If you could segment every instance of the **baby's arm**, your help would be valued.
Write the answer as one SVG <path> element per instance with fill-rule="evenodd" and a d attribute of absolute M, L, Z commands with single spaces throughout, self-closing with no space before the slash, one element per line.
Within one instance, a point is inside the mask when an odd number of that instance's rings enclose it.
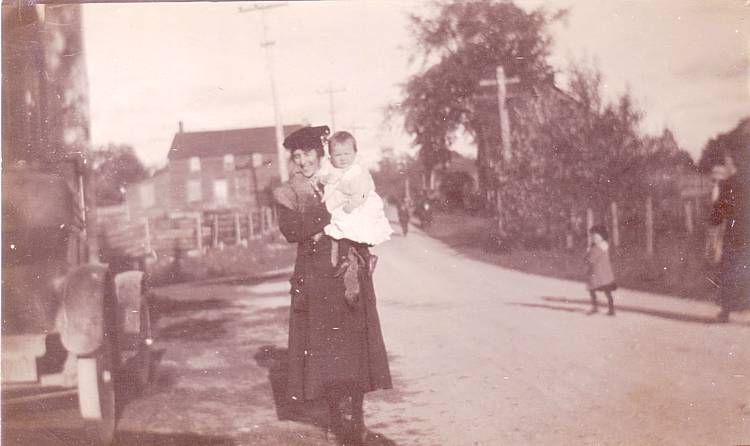
<path fill-rule="evenodd" d="M 363 168 L 361 173 L 350 179 L 349 184 L 349 193 L 347 202 L 343 208 L 344 212 L 350 213 L 359 206 L 363 205 L 371 191 L 374 190 L 374 183 L 371 176 L 367 170 Z"/>

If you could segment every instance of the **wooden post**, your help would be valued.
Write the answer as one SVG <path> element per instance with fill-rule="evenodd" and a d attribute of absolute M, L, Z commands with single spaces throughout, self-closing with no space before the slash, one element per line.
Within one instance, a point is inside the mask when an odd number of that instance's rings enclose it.
<path fill-rule="evenodd" d="M 646 253 L 648 257 L 653 256 L 654 250 L 653 218 L 653 208 L 652 197 L 648 196 L 645 203 L 646 209 L 645 223 L 646 225 Z"/>
<path fill-rule="evenodd" d="M 215 247 L 214 248 L 218 246 L 219 239 L 218 230 L 219 230 L 218 223 L 218 214 L 214 214 L 213 219 L 213 234 L 212 247 Z"/>
<path fill-rule="evenodd" d="M 255 232 L 253 214 L 254 213 L 252 210 L 248 212 L 248 230 L 249 228 L 248 238 L 251 240 L 255 238 Z"/>
<path fill-rule="evenodd" d="M 575 213 L 571 208 L 570 215 L 570 222 L 569 229 L 566 235 L 566 247 L 568 250 L 573 249 L 574 245 L 575 222 Z"/>
<path fill-rule="evenodd" d="M 592 241 L 591 236 L 590 230 L 591 228 L 594 224 L 594 220 L 593 211 L 591 208 L 587 208 L 586 213 L 586 223 L 587 243 L 587 247 L 590 246 Z"/>
<path fill-rule="evenodd" d="M 273 219 L 272 212 L 270 207 L 265 207 L 266 223 L 266 231 L 267 233 L 273 230 Z"/>
<path fill-rule="evenodd" d="M 260 206 L 259 210 L 260 222 L 260 235 L 265 234 L 266 230 L 266 224 L 264 212 L 264 208 Z"/>
<path fill-rule="evenodd" d="M 684 201 L 685 217 L 686 228 L 688 234 L 693 234 L 694 230 L 693 213 L 693 202 L 689 199 Z"/>
<path fill-rule="evenodd" d="M 148 217 L 144 217 L 143 220 L 144 227 L 145 231 L 145 244 L 144 248 L 147 254 L 152 252 L 152 250 L 151 237 Z"/>
<path fill-rule="evenodd" d="M 502 182 L 503 174 L 502 169 L 503 165 L 503 161 L 507 162 L 511 156 L 510 125 L 506 101 L 508 96 L 507 91 L 507 85 L 519 82 L 517 77 L 508 79 L 505 75 L 504 67 L 496 66 L 496 78 L 493 80 L 480 80 L 480 86 L 497 86 L 498 109 L 501 137 L 501 145 L 497 163 L 494 167 L 494 173 L 497 177 L 498 181 L 498 185 L 495 192 L 495 198 L 497 210 L 497 230 L 498 236 L 502 237 L 504 234 L 502 219 L 502 203 L 500 189 Z"/>
<path fill-rule="evenodd" d="M 196 213 L 196 225 L 197 245 L 198 249 L 202 254 L 203 250 L 203 246 L 202 227 L 202 220 L 201 213 Z"/>
<path fill-rule="evenodd" d="M 612 242 L 615 247 L 619 247 L 620 243 L 619 228 L 618 209 L 616 202 L 613 201 L 611 204 L 612 224 Z"/>
<path fill-rule="evenodd" d="M 241 232 L 240 219 L 239 212 L 235 212 L 234 214 L 235 220 L 235 232 L 236 236 L 235 241 L 235 245 L 239 245 L 241 241 Z"/>
<path fill-rule="evenodd" d="M 498 66 L 496 69 L 496 74 L 497 90 L 499 114 L 502 143 L 502 150 L 501 155 L 503 160 L 507 161 L 510 157 L 511 153 L 510 134 L 510 129 L 508 113 L 506 105 L 507 95 L 507 82 L 503 66 Z"/>

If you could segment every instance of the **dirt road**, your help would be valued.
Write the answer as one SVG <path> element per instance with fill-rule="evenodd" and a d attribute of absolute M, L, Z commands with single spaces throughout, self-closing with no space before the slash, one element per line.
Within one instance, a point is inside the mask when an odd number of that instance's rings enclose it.
<path fill-rule="evenodd" d="M 369 427 L 381 435 L 374 444 L 423 445 L 632 445 L 636 444 L 713 445 L 750 444 L 750 319 L 746 313 L 726 326 L 710 323 L 717 309 L 710 305 L 625 290 L 616 292 L 617 316 L 587 315 L 588 303 L 583 284 L 530 275 L 471 260 L 415 230 L 406 238 L 398 236 L 377 249 L 381 258 L 375 276 L 381 320 L 397 389 L 369 394 L 365 409 Z M 293 406 L 282 400 L 288 302 L 288 271 L 266 279 L 173 286 L 157 290 L 160 313 L 158 348 L 163 351 L 152 390 L 126 403 L 117 432 L 120 445 L 317 445 L 326 443 L 319 425 L 325 421 L 325 411 L 318 405 Z M 32 429 L 31 417 L 4 419 L 4 444 L 75 444 L 74 410 L 64 404 L 53 412 L 63 423 Z"/>

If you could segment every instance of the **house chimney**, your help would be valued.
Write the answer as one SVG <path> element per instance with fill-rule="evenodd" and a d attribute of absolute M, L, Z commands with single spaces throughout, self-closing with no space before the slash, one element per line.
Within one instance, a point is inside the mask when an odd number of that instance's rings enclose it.
<path fill-rule="evenodd" d="M 183 133 L 184 128 L 183 123 L 183 121 L 179 121 L 179 133 Z"/>

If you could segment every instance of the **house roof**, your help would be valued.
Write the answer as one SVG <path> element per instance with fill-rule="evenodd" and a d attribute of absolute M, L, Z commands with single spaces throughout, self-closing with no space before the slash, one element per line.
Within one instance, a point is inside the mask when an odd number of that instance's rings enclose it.
<path fill-rule="evenodd" d="M 168 155 L 169 160 L 189 158 L 194 156 L 203 157 L 218 157 L 227 154 L 276 153 L 275 132 L 275 127 L 252 128 L 191 132 L 179 132 L 175 134 Z M 283 128 L 285 136 L 302 127 L 301 125 L 288 125 Z"/>

